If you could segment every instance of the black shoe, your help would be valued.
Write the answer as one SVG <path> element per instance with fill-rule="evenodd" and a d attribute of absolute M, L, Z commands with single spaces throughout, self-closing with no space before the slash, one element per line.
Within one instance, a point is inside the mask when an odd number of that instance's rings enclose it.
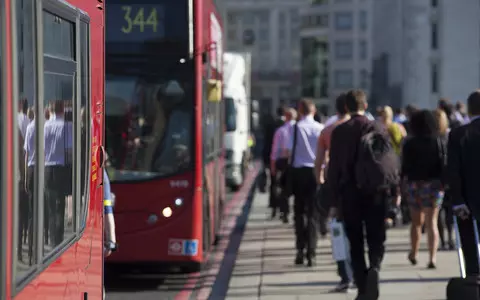
<path fill-rule="evenodd" d="M 357 300 L 367 300 L 366 296 L 362 294 L 358 294 L 356 298 L 354 299 Z"/>
<path fill-rule="evenodd" d="M 372 300 L 377 300 L 379 297 L 379 273 L 378 269 L 374 268 L 370 268 L 368 271 L 367 275 L 366 290 L 365 299 Z"/>
<path fill-rule="evenodd" d="M 298 265 L 303 265 L 304 263 L 304 257 L 303 253 L 299 252 L 301 253 L 297 253 L 295 260 L 295 264 Z"/>
<path fill-rule="evenodd" d="M 281 219 L 284 224 L 288 224 L 289 220 L 288 219 L 288 215 L 284 213 L 283 215 L 282 213 Z"/>
<path fill-rule="evenodd" d="M 436 269 L 436 267 L 435 263 L 431 262 L 427 265 L 427 269 Z"/>
<path fill-rule="evenodd" d="M 417 263 L 417 259 L 412 255 L 414 254 L 410 252 L 408 256 L 408 259 L 412 265 L 416 265 Z"/>
<path fill-rule="evenodd" d="M 272 208 L 271 217 L 271 219 L 274 219 L 276 216 L 276 212 L 277 214 L 276 208 Z"/>
<path fill-rule="evenodd" d="M 333 290 L 334 293 L 343 293 L 347 292 L 352 288 L 352 284 L 348 282 L 340 282 Z"/>
<path fill-rule="evenodd" d="M 455 250 L 456 248 L 456 246 L 453 241 L 449 241 L 448 244 L 449 250 Z"/>

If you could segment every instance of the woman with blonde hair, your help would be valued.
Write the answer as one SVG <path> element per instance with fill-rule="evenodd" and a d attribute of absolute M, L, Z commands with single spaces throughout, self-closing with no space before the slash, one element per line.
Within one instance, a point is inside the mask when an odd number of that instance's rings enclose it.
<path fill-rule="evenodd" d="M 401 152 L 402 143 L 407 134 L 405 128 L 399 123 L 393 122 L 394 114 L 392 108 L 389 106 L 385 106 L 380 109 L 379 114 L 380 117 L 379 120 L 385 127 L 390 137 L 390 141 L 397 155 L 400 156 Z M 395 226 L 396 215 L 401 203 L 400 186 L 392 186 L 392 195 L 394 199 L 393 209 L 390 210 L 386 219 L 385 220 L 387 227 Z"/>
<path fill-rule="evenodd" d="M 401 151 L 402 143 L 403 139 L 405 138 L 407 134 L 405 128 L 399 123 L 393 122 L 394 114 L 392 108 L 389 106 L 384 106 L 380 112 L 380 122 L 385 126 L 389 133 L 391 142 L 397 154 L 400 155 Z"/>
<path fill-rule="evenodd" d="M 445 187 L 445 193 L 443 202 L 440 211 L 438 221 L 438 228 L 440 241 L 441 245 L 440 248 L 444 250 L 455 250 L 455 245 L 453 241 L 453 213 L 452 204 L 450 200 L 450 194 L 447 187 Z M 437 123 L 438 129 L 438 137 L 442 143 L 447 144 L 448 135 L 450 130 L 449 126 L 449 122 L 447 114 L 441 109 L 436 109 L 434 112 Z M 445 228 L 447 232 L 448 243 L 446 242 L 444 234 Z"/>

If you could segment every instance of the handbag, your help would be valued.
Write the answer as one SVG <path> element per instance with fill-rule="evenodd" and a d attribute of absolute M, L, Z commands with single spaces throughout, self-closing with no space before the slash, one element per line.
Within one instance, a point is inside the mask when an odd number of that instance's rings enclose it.
<path fill-rule="evenodd" d="M 346 236 L 344 227 L 342 222 L 339 221 L 334 217 L 329 224 L 330 233 L 331 239 L 332 254 L 335 261 L 350 261 L 350 247 L 349 242 Z"/>

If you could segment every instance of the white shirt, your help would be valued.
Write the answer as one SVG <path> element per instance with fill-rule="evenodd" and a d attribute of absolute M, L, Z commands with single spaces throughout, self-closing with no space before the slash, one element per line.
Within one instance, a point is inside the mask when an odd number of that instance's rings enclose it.
<path fill-rule="evenodd" d="M 297 131 L 297 136 L 295 152 L 295 157 L 293 157 L 292 166 L 295 168 L 305 167 L 309 167 L 313 168 L 315 164 L 317 149 L 318 139 L 321 133 L 325 126 L 322 124 L 314 120 L 313 116 L 308 116 L 303 118 L 298 122 L 296 127 Z M 291 138 L 289 144 L 288 149 L 292 153 L 293 147 L 294 132 L 292 132 Z"/>

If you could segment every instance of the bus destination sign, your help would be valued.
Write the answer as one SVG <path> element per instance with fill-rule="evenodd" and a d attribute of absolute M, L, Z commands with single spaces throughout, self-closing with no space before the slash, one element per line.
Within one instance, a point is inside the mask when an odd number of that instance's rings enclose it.
<path fill-rule="evenodd" d="M 164 6 L 156 4 L 144 4 L 122 5 L 113 4 L 115 5 L 109 5 L 107 11 L 107 40 L 111 42 L 141 42 L 149 40 L 157 40 L 165 38 L 165 23 Z"/>

